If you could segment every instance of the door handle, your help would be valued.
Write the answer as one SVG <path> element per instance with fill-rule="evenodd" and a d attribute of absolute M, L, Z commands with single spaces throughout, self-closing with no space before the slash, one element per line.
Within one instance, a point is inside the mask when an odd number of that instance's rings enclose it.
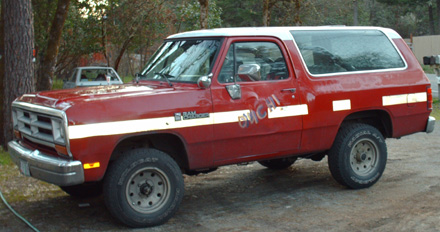
<path fill-rule="evenodd" d="M 295 93 L 296 92 L 296 88 L 291 88 L 289 89 L 282 89 L 281 92 L 288 92 Z"/>

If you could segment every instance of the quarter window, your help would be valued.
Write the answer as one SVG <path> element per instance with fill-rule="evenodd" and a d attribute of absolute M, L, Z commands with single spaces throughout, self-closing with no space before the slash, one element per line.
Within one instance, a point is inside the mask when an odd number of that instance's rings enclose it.
<path fill-rule="evenodd" d="M 270 42 L 238 42 L 231 45 L 222 66 L 218 80 L 222 83 L 233 82 L 236 75 L 236 82 L 257 81 L 278 80 L 287 79 L 289 75 L 285 60 L 280 49 L 277 44 Z M 252 72 L 252 75 L 243 74 L 243 72 Z"/>
<path fill-rule="evenodd" d="M 292 34 L 304 60 L 308 69 L 311 74 L 324 74 L 350 72 L 372 70 L 379 70 L 400 68 L 404 68 L 405 64 L 400 55 L 392 43 L 385 34 L 376 30 L 336 30 L 328 31 L 291 31 Z"/>

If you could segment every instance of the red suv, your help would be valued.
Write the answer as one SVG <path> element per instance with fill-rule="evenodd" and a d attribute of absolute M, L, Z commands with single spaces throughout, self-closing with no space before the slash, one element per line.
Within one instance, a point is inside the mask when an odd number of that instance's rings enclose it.
<path fill-rule="evenodd" d="M 387 159 L 386 138 L 396 138 L 418 132 L 433 132 L 435 119 L 429 116 L 432 109 L 432 94 L 429 82 L 413 54 L 401 37 L 391 29 L 370 27 L 265 27 L 261 28 L 233 28 L 195 31 L 173 35 L 167 38 L 132 84 L 106 86 L 25 94 L 12 103 L 15 139 L 9 143 L 10 154 L 23 174 L 58 185 L 69 194 L 76 196 L 93 196 L 104 192 L 105 202 L 112 215 L 127 225 L 134 227 L 152 226 L 166 222 L 177 210 L 184 194 L 183 174 L 191 175 L 213 171 L 219 166 L 256 161 L 270 169 L 286 169 L 299 158 L 320 160 L 327 156 L 331 173 L 338 183 L 353 189 L 366 188 L 378 181 L 384 171 Z"/>

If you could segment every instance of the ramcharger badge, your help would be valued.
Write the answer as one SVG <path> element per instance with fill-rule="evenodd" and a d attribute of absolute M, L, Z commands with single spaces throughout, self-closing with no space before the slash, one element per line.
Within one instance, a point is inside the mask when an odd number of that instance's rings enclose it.
<path fill-rule="evenodd" d="M 175 121 L 180 121 L 182 118 L 183 115 L 183 120 L 195 119 L 202 118 L 209 118 L 209 113 L 203 113 L 197 114 L 197 112 L 195 111 L 190 111 L 186 112 L 180 113 L 175 113 Z"/>

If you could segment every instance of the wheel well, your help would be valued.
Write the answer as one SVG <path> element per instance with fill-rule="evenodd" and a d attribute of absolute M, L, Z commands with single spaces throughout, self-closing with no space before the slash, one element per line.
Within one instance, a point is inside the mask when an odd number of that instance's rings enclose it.
<path fill-rule="evenodd" d="M 125 151 L 143 147 L 146 148 L 154 148 L 158 150 L 162 151 L 166 153 L 174 159 L 182 170 L 185 171 L 189 169 L 189 165 L 186 150 L 184 144 L 181 139 L 177 136 L 172 134 L 149 134 L 145 135 L 134 136 L 126 138 L 118 143 L 111 156 L 110 161 L 111 162 L 117 159 L 122 156 Z"/>
<path fill-rule="evenodd" d="M 389 114 L 385 111 L 381 110 L 369 110 L 371 111 L 366 111 L 356 112 L 349 115 L 344 119 L 343 123 L 354 123 L 352 122 L 363 123 L 368 124 L 378 129 L 386 139 L 392 137 L 392 132 L 393 130 L 391 118 Z"/>

